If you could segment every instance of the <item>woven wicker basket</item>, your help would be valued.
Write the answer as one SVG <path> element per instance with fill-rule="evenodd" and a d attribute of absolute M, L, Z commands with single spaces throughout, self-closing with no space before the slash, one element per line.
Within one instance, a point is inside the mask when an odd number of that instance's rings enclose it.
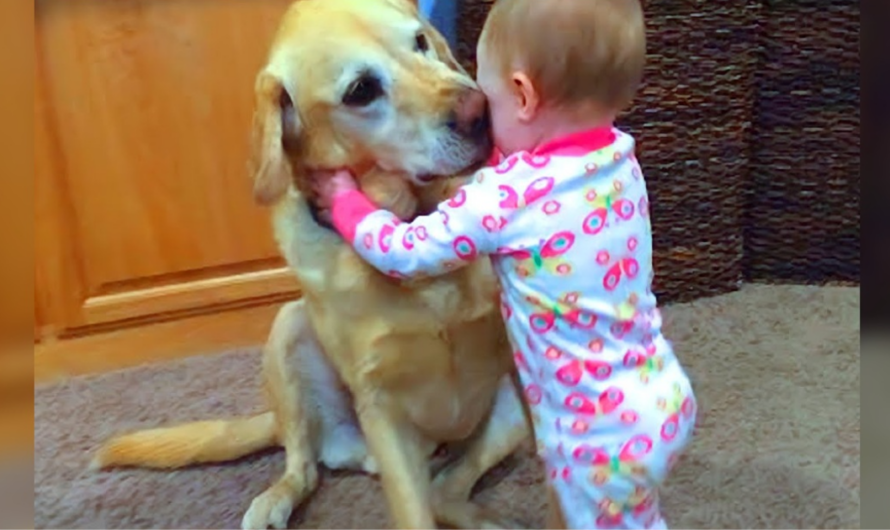
<path fill-rule="evenodd" d="M 860 277 L 859 70 L 859 4 L 858 0 L 778 1 L 765 2 L 759 41 L 762 58 L 757 74 L 757 94 L 754 117 L 751 182 L 746 211 L 745 270 L 751 280 L 804 282 L 845 281 L 858 282 Z"/>
<path fill-rule="evenodd" d="M 808 282 L 859 281 L 859 3 L 852 0 L 643 0 L 647 15 L 649 55 L 646 78 L 633 108 L 619 120 L 619 125 L 637 137 L 641 162 L 649 183 L 655 243 L 656 290 L 663 301 L 678 301 L 734 290 L 743 280 Z M 468 70 L 475 72 L 475 45 L 492 0 L 461 0 L 457 54 Z"/>
<path fill-rule="evenodd" d="M 760 3 L 752 0 L 711 1 L 701 0 L 654 0 L 646 1 L 649 55 L 644 83 L 632 109 L 619 120 L 619 126 L 637 137 L 638 155 L 647 178 L 652 206 L 657 293 L 662 301 L 680 301 L 736 289 L 743 279 L 743 218 L 744 192 L 750 163 L 749 154 L 756 63 L 758 58 L 755 46 Z M 458 54 L 469 70 L 474 71 L 475 44 L 491 0 L 464 0 L 458 31 Z"/>

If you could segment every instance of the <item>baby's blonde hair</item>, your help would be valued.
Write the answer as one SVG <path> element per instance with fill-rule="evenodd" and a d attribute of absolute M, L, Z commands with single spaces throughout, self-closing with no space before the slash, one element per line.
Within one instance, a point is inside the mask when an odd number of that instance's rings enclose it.
<path fill-rule="evenodd" d="M 506 77 L 516 70 L 522 70 L 528 75 L 545 104 L 568 105 L 591 102 L 615 111 L 621 111 L 632 102 L 642 77 L 646 52 L 645 23 L 639 0 L 497 0 L 491 9 L 480 39 Z"/>

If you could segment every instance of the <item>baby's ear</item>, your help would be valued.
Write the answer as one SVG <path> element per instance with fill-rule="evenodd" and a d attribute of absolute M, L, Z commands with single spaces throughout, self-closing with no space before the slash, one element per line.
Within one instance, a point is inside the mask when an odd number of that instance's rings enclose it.
<path fill-rule="evenodd" d="M 540 106 L 540 98 L 539 94 L 531 80 L 525 72 L 517 71 L 511 75 L 514 88 L 514 92 L 518 102 L 518 118 L 524 122 L 529 122 L 534 118 L 538 111 Z"/>

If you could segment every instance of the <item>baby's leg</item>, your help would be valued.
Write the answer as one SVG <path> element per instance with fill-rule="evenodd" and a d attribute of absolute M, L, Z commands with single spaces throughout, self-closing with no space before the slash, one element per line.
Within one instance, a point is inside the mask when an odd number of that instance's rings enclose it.
<path fill-rule="evenodd" d="M 561 528 L 630 529 L 666 529 L 667 525 L 660 512 L 659 490 L 673 462 L 686 442 L 691 426 L 684 426 L 678 436 L 669 440 L 661 439 L 656 428 L 617 438 L 612 435 L 601 444 L 581 446 L 564 456 L 556 455 L 548 461 L 552 491 L 558 499 L 549 513 L 563 517 L 553 522 L 562 524 Z"/>
<path fill-rule="evenodd" d="M 643 529 L 666 530 L 667 526 L 660 512 L 657 488 L 648 489 L 631 481 L 613 480 L 607 484 L 597 485 L 589 483 L 558 484 L 551 491 L 551 506 L 548 513 L 547 528 L 579 529 L 584 528 L 617 530 L 626 529 Z"/>
<path fill-rule="evenodd" d="M 689 381 L 678 366 L 666 367 L 658 379 L 653 378 L 647 383 L 627 382 L 622 388 L 624 398 L 619 408 L 601 418 L 596 428 L 579 434 L 565 429 L 552 434 L 553 438 L 545 441 L 544 458 L 553 490 L 558 498 L 565 528 L 626 529 L 664 529 L 668 527 L 661 514 L 658 491 L 674 463 L 690 442 L 696 417 L 696 403 Z"/>
<path fill-rule="evenodd" d="M 667 530 L 667 525 L 661 513 L 657 487 L 649 489 L 638 486 L 635 492 L 620 507 L 621 512 L 616 515 L 614 513 L 615 508 L 606 508 L 599 516 L 596 524 L 603 528 Z M 612 524 L 611 519 L 617 517 L 616 524 Z M 601 520 L 607 524 L 600 525 Z"/>

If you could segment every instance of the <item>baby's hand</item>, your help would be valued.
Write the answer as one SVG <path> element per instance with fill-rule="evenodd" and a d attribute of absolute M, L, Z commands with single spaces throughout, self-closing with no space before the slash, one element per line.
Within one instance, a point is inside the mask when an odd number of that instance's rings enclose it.
<path fill-rule="evenodd" d="M 314 171 L 310 176 L 311 187 L 317 196 L 316 202 L 316 206 L 322 210 L 330 210 L 335 199 L 341 194 L 358 189 L 357 183 L 349 171 L 344 169 L 332 171 Z"/>

